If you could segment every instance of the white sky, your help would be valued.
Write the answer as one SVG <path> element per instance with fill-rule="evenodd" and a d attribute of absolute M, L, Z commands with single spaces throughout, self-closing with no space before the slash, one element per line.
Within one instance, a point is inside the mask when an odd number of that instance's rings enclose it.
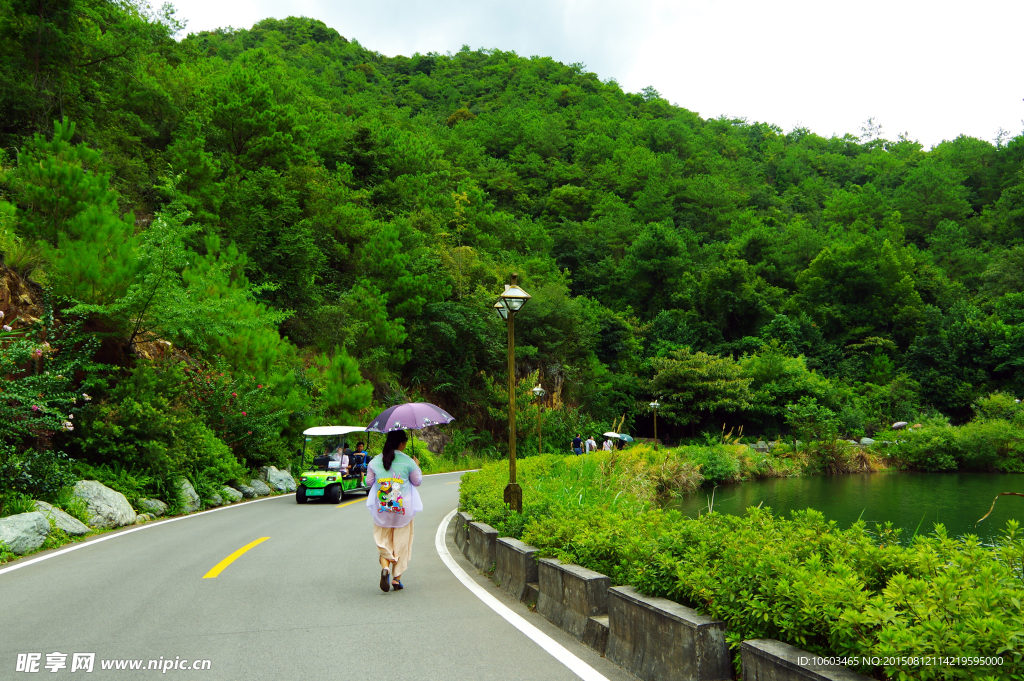
<path fill-rule="evenodd" d="M 566 63 L 582 62 L 602 79 L 613 77 L 629 92 L 651 84 L 668 100 L 709 117 L 724 115 L 777 124 L 787 131 L 802 125 L 821 135 L 860 133 L 861 123 L 873 116 L 883 127 L 883 136 L 894 140 L 901 131 L 929 147 L 961 133 L 992 141 L 1001 127 L 1016 136 L 1024 130 L 1024 53 L 1021 49 L 1024 3 L 1019 0 L 917 0 L 674 0 L 518 0 L 510 3 L 487 0 L 175 0 L 174 4 L 190 32 L 228 26 L 247 28 L 262 18 L 302 15 L 320 19 L 346 37 L 386 55 L 457 51 L 462 45 L 515 51 L 523 56 L 546 55 Z"/>

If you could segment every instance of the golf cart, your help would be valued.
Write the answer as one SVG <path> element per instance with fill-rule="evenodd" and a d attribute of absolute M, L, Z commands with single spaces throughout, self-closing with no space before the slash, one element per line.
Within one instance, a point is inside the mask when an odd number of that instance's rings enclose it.
<path fill-rule="evenodd" d="M 310 428 L 304 431 L 305 438 L 302 453 L 302 471 L 296 493 L 296 503 L 303 504 L 310 499 L 323 499 L 332 504 L 340 503 L 346 492 L 369 492 L 370 488 L 361 484 L 361 476 L 359 472 L 343 474 L 340 469 L 341 462 L 332 460 L 329 455 L 337 446 L 344 443 L 347 435 L 367 432 L 364 426 L 322 426 Z M 306 467 L 306 452 L 307 448 L 313 451 L 312 466 Z"/>

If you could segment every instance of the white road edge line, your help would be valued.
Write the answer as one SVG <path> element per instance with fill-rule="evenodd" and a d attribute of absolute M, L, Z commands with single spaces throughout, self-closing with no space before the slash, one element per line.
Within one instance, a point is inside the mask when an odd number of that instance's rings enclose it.
<path fill-rule="evenodd" d="M 556 641 L 520 616 L 489 593 L 464 571 L 452 557 L 446 546 L 445 537 L 448 526 L 457 509 L 450 512 L 441 522 L 435 536 L 435 547 L 442 560 L 453 574 L 475 595 L 489 607 L 551 655 L 584 681 L 609 681 L 606 677 L 569 651 Z"/>
<path fill-rule="evenodd" d="M 294 495 L 287 493 L 281 495 L 258 499 L 241 504 L 234 504 L 192 514 L 137 526 L 131 529 L 105 535 L 61 549 L 52 553 L 4 568 L 0 568 L 0 575 L 83 548 L 111 539 L 123 536 L 139 531 L 179 521 L 233 508 L 244 507 L 252 503 L 283 498 L 293 497 Z"/>

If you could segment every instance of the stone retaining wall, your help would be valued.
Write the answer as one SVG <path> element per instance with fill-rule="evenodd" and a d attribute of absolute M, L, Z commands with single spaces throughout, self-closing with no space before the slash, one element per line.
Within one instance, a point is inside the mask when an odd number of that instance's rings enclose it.
<path fill-rule="evenodd" d="M 597 631 L 598 623 L 591 621 L 593 617 L 607 614 L 609 577 L 577 565 L 565 564 L 553 559 L 542 558 L 538 562 L 538 572 L 539 592 L 536 610 L 554 624 L 581 640 L 597 640 L 601 638 Z"/>
<path fill-rule="evenodd" d="M 681 680 L 714 681 L 732 679 L 731 657 L 725 638 L 725 623 L 699 614 L 694 610 L 663 598 L 646 597 L 627 585 L 609 589 L 609 631 L 606 656 L 644 681 Z"/>
<path fill-rule="evenodd" d="M 841 666 L 812 665 L 815 655 L 785 643 L 770 639 L 746 640 L 741 645 L 742 681 L 861 681 L 868 678 Z"/>
<path fill-rule="evenodd" d="M 497 530 L 484 523 L 470 522 L 469 525 L 467 550 L 466 555 L 476 568 L 482 572 L 489 575 L 494 568 L 496 550 Z"/>
<path fill-rule="evenodd" d="M 513 538 L 498 538 L 496 544 L 495 571 L 493 577 L 495 584 L 502 587 L 507 593 L 518 601 L 522 601 L 526 593 L 527 584 L 538 582 L 538 567 L 535 556 L 537 549 Z"/>

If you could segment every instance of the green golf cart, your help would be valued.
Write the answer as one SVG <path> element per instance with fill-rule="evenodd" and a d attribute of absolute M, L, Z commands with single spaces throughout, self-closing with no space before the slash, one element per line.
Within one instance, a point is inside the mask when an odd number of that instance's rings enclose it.
<path fill-rule="evenodd" d="M 370 488 L 361 484 L 362 477 L 359 472 L 343 473 L 340 469 L 341 462 L 332 460 L 329 455 L 337 446 L 346 442 L 346 436 L 365 432 L 365 426 L 321 426 L 307 429 L 304 433 L 305 438 L 302 453 L 302 471 L 296 493 L 296 503 L 303 504 L 312 499 L 321 499 L 332 504 L 340 503 L 347 492 L 362 492 L 369 493 Z M 312 466 L 306 466 L 307 449 L 312 452 Z"/>

